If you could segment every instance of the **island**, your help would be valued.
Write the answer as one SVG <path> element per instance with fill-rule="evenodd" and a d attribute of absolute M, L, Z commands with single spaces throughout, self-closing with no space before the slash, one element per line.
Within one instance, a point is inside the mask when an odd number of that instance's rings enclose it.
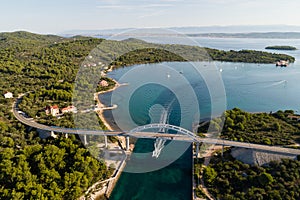
<path fill-rule="evenodd" d="M 269 39 L 300 39 L 300 32 L 251 32 L 249 33 L 201 33 L 187 34 L 188 36 L 193 37 L 199 37 L 218 38 L 250 38 Z"/>
<path fill-rule="evenodd" d="M 117 67 L 129 66 L 137 64 L 155 63 L 162 62 L 171 62 L 175 61 L 179 62 L 192 61 L 211 61 L 232 62 L 255 63 L 259 63 L 272 64 L 279 60 L 288 60 L 291 64 L 295 61 L 294 57 L 289 55 L 283 54 L 272 53 L 260 51 L 252 50 L 238 50 L 240 51 L 233 50 L 227 51 L 204 47 L 184 45 L 172 44 L 164 44 L 166 45 L 149 43 L 141 40 L 133 39 L 128 39 L 117 43 L 110 41 L 111 45 L 113 45 L 119 48 L 131 48 L 139 45 L 139 49 L 135 49 L 115 59 L 115 61 L 111 64 Z M 118 53 L 118 48 L 114 50 Z"/>
<path fill-rule="evenodd" d="M 292 46 L 269 46 L 264 49 L 271 50 L 293 50 L 291 51 L 296 50 L 297 50 L 297 48 Z"/>

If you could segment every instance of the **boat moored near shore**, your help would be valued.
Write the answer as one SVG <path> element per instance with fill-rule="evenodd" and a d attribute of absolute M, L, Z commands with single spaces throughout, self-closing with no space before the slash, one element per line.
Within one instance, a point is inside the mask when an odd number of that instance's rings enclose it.
<path fill-rule="evenodd" d="M 276 66 L 287 67 L 289 65 L 289 61 L 287 60 L 288 61 L 285 60 L 281 60 L 276 62 Z"/>

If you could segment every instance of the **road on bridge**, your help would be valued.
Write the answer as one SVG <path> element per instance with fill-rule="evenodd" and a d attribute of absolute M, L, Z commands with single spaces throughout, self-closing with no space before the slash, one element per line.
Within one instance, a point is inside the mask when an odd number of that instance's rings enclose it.
<path fill-rule="evenodd" d="M 276 146 L 261 145 L 257 144 L 241 142 L 232 141 L 220 139 L 210 138 L 202 138 L 185 129 L 173 125 L 165 124 L 152 124 L 139 127 L 133 130 L 137 131 L 126 131 L 122 132 L 116 131 L 89 130 L 79 129 L 74 129 L 59 127 L 52 127 L 37 123 L 33 119 L 29 119 L 20 113 L 18 109 L 18 105 L 21 101 L 23 97 L 19 97 L 13 104 L 12 110 L 15 117 L 22 123 L 35 128 L 43 130 L 56 132 L 63 133 L 85 135 L 113 136 L 120 136 L 140 138 L 150 138 L 148 139 L 164 138 L 170 140 L 184 141 L 191 142 L 203 143 L 220 145 L 237 147 L 257 150 L 278 153 L 283 154 L 296 155 L 300 155 L 300 149 L 285 148 Z M 144 132 L 143 130 L 153 128 L 162 128 L 179 131 L 177 132 L 181 134 L 162 133 L 150 132 Z"/>

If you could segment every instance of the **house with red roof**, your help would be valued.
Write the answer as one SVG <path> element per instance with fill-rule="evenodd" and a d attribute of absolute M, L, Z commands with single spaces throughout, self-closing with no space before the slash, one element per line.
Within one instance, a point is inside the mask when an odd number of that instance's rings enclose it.
<path fill-rule="evenodd" d="M 50 114 L 55 117 L 55 116 L 59 115 L 60 111 L 58 106 L 56 105 L 52 106 L 50 106 L 45 109 L 45 111 L 47 115 Z"/>
<path fill-rule="evenodd" d="M 109 85 L 107 81 L 105 80 L 101 80 L 103 81 L 100 81 L 99 85 L 102 87 L 108 87 Z"/>
<path fill-rule="evenodd" d="M 77 113 L 77 108 L 74 106 L 73 105 L 66 107 L 61 109 L 61 110 L 63 114 L 66 113 L 72 112 L 73 113 Z"/>

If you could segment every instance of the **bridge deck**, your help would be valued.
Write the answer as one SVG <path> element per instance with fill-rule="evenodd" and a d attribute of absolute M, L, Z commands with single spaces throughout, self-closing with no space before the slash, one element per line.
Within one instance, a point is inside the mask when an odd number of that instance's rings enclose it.
<path fill-rule="evenodd" d="M 19 113 L 17 106 L 20 101 L 20 97 L 13 105 L 13 113 L 16 118 L 21 122 L 29 126 L 39 129 L 56 132 L 72 134 L 88 135 L 111 136 L 126 136 L 140 138 L 146 138 L 155 139 L 161 137 L 169 140 L 173 140 L 191 142 L 195 142 L 227 146 L 231 146 L 244 148 L 253 149 L 278 153 L 296 155 L 300 155 L 300 149 L 295 149 L 264 145 L 231 141 L 227 140 L 208 138 L 201 138 L 186 130 L 179 127 L 177 127 L 178 131 L 185 133 L 183 134 L 156 133 L 152 132 L 143 132 L 138 128 L 136 129 L 140 131 L 132 132 L 128 132 L 110 131 L 110 132 L 99 130 L 90 130 L 74 129 L 59 127 L 52 127 L 40 124 L 32 120 L 28 119 Z M 157 128 L 157 124 L 154 124 L 154 126 L 149 125 L 148 127 Z M 167 124 L 162 124 L 162 127 L 168 128 Z M 176 127 L 169 124 L 170 127 Z"/>
<path fill-rule="evenodd" d="M 228 146 L 238 147 L 242 148 L 253 149 L 257 150 L 264 151 L 279 153 L 283 154 L 300 155 L 300 149 L 284 148 L 285 147 L 272 146 L 256 144 L 251 143 L 239 142 L 221 139 L 211 138 L 203 138 L 196 136 L 193 138 L 190 137 L 185 135 L 179 134 L 158 133 L 146 132 L 136 132 L 138 133 L 130 134 L 126 134 L 124 135 L 129 135 L 133 137 L 142 138 L 148 138 L 153 139 L 161 137 L 170 140 L 180 141 L 193 142 L 197 142 L 202 143 L 219 145 Z"/>

